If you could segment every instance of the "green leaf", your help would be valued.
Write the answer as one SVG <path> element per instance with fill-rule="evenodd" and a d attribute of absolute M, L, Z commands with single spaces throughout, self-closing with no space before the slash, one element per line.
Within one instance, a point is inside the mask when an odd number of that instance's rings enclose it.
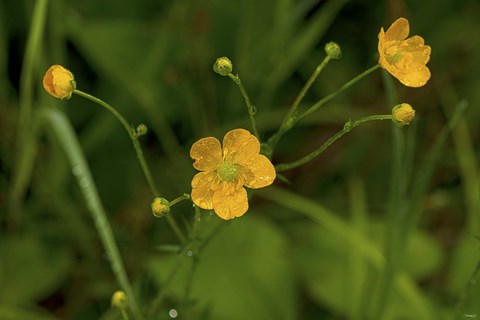
<path fill-rule="evenodd" d="M 296 296 L 292 270 L 286 250 L 286 243 L 281 233 L 273 225 L 262 219 L 254 217 L 255 212 L 249 211 L 248 216 L 228 222 L 219 222 L 226 224 L 211 240 L 199 256 L 199 261 L 192 278 L 191 289 L 191 302 L 195 303 L 198 311 L 209 310 L 209 319 L 229 319 L 234 320 L 249 319 L 295 319 L 296 304 Z M 170 255 L 170 258 L 156 258 L 151 261 L 149 269 L 154 276 L 160 288 L 164 288 L 165 283 L 176 258 Z M 174 284 L 169 294 L 180 300 L 185 299 L 185 289 L 187 285 L 188 274 L 191 269 L 192 258 L 188 257 L 188 263 L 182 262 L 178 277 L 174 279 Z M 186 311 L 177 306 L 171 305 L 177 309 L 180 317 Z"/>

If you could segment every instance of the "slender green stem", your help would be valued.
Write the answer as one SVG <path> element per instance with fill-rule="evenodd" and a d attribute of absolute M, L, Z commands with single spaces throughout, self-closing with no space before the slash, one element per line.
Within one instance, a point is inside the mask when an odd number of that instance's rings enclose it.
<path fill-rule="evenodd" d="M 12 177 L 12 187 L 9 196 L 9 214 L 12 218 L 12 222 L 17 222 L 20 218 L 20 203 L 26 190 L 31 174 L 35 158 L 31 155 L 35 152 L 35 133 L 32 129 L 32 106 L 34 90 L 36 86 L 34 83 L 34 76 L 37 63 L 41 55 L 42 40 L 45 27 L 45 23 L 47 14 L 48 0 L 39 0 L 35 2 L 26 48 L 20 78 L 19 106 L 20 105 L 18 124 L 16 134 L 15 153 L 16 165 L 13 170 Z"/>
<path fill-rule="evenodd" d="M 238 75 L 234 75 L 230 73 L 228 76 L 236 83 L 239 88 L 244 99 L 246 104 L 251 124 L 252 129 L 255 136 L 260 140 L 259 134 L 257 128 L 255 119 L 256 107 L 252 104 L 246 91 Z"/>
<path fill-rule="evenodd" d="M 48 109 L 44 111 L 43 116 L 55 133 L 72 167 L 72 171 L 77 181 L 85 201 L 88 209 L 91 214 L 101 241 L 108 255 L 112 270 L 116 277 L 119 284 L 128 297 L 132 311 L 136 319 L 142 319 L 142 317 L 124 267 L 121 256 L 103 206 L 100 199 L 90 171 L 77 138 L 71 125 L 65 115 L 59 111 L 54 109 Z"/>
<path fill-rule="evenodd" d="M 82 91 L 76 89 L 74 93 L 78 95 L 96 103 L 103 107 L 112 113 L 123 126 L 129 135 L 131 139 L 139 162 L 148 184 L 154 197 L 159 197 L 159 193 L 157 188 L 154 182 L 150 169 L 146 161 L 135 130 L 118 111 L 106 102 L 96 97 Z M 167 221 L 179 240 L 183 243 L 187 240 L 171 215 L 166 216 Z"/>
<path fill-rule="evenodd" d="M 290 163 L 280 164 L 275 166 L 276 171 L 280 172 L 295 168 L 300 166 L 312 160 L 324 152 L 327 148 L 344 135 L 349 132 L 354 128 L 366 122 L 377 120 L 391 120 L 393 115 L 387 114 L 385 115 L 374 115 L 365 117 L 355 121 L 350 121 L 345 124 L 342 130 L 341 130 L 327 140 L 327 141 L 314 151 L 307 155 L 295 161 Z"/>
<path fill-rule="evenodd" d="M 377 64 L 358 75 L 346 83 L 334 92 L 323 98 L 309 108 L 303 113 L 297 116 L 293 115 L 293 116 L 289 121 L 285 122 L 273 136 L 269 138 L 268 143 L 273 151 L 274 150 L 278 142 L 283 135 L 305 117 L 312 113 L 331 100 L 374 71 L 381 67 Z"/>
<path fill-rule="evenodd" d="M 189 200 L 190 199 L 190 195 L 186 193 L 184 193 L 184 194 L 178 197 L 170 202 L 169 203 L 170 207 L 171 207 L 176 204 L 180 202 L 185 200 Z"/>
<path fill-rule="evenodd" d="M 297 110 L 302 100 L 322 70 L 324 69 L 331 59 L 331 57 L 327 55 L 321 63 L 317 67 L 313 73 L 307 81 L 302 89 L 299 94 L 294 101 L 282 123 L 282 127 L 288 126 L 288 122 L 295 120 Z"/>
<path fill-rule="evenodd" d="M 129 317 L 127 312 L 125 311 L 127 310 L 121 309 L 123 310 L 119 310 L 121 311 L 122 319 L 125 320 L 129 320 Z"/>

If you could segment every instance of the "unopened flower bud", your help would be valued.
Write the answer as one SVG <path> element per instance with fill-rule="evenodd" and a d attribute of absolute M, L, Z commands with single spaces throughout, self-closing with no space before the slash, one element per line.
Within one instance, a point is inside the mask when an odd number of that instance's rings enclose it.
<path fill-rule="evenodd" d="M 111 303 L 112 307 L 115 307 L 121 310 L 125 310 L 127 308 L 128 304 L 128 298 L 124 291 L 118 290 L 119 291 L 115 291 L 113 295 L 112 294 Z"/>
<path fill-rule="evenodd" d="M 151 205 L 151 209 L 154 216 L 159 218 L 162 217 L 170 212 L 170 206 L 169 201 L 164 198 L 160 198 L 158 197 L 153 200 L 153 201 Z"/>
<path fill-rule="evenodd" d="M 397 105 L 392 109 L 392 120 L 397 126 L 402 127 L 403 127 L 410 124 L 413 120 L 415 116 L 415 111 L 410 104 L 404 103 Z"/>
<path fill-rule="evenodd" d="M 231 73 L 233 69 L 233 65 L 231 61 L 226 57 L 220 57 L 219 59 L 218 57 L 213 67 L 213 71 L 223 76 L 227 76 Z"/>
<path fill-rule="evenodd" d="M 52 65 L 46 72 L 43 79 L 43 86 L 46 91 L 51 95 L 56 98 L 62 99 L 70 99 L 71 96 L 76 87 L 76 83 L 74 79 L 74 75 L 67 69 L 62 66 L 58 65 Z"/>
<path fill-rule="evenodd" d="M 328 56 L 332 59 L 340 59 L 342 55 L 341 49 L 339 45 L 337 43 L 333 42 L 330 42 L 325 45 L 325 51 Z"/>
<path fill-rule="evenodd" d="M 146 134 L 148 130 L 148 129 L 146 125 L 142 123 L 143 124 L 139 124 L 136 129 L 136 137 L 138 137 Z"/>

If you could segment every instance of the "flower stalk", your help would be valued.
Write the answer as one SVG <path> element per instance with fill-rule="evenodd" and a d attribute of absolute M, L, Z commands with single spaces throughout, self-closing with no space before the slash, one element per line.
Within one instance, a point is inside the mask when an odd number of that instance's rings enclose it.
<path fill-rule="evenodd" d="M 282 164 L 276 165 L 275 168 L 277 172 L 280 172 L 292 169 L 300 166 L 314 159 L 324 152 L 327 148 L 344 135 L 349 132 L 354 128 L 362 124 L 370 121 L 381 120 L 391 120 L 393 115 L 389 114 L 387 115 L 373 115 L 362 118 L 355 121 L 349 121 L 344 125 L 343 129 L 338 132 L 330 138 L 323 144 L 318 148 L 312 152 L 305 156 L 293 162 Z"/>
<path fill-rule="evenodd" d="M 142 149 L 138 140 L 139 135 L 137 134 L 137 130 L 134 129 L 118 111 L 106 102 L 94 96 L 79 90 L 75 89 L 73 93 L 96 103 L 103 107 L 112 113 L 115 117 L 123 126 L 129 135 L 131 139 L 139 162 L 141 167 L 150 189 L 154 197 L 159 197 L 159 193 L 154 182 L 150 169 L 145 159 Z M 184 243 L 186 239 L 176 222 L 171 216 L 167 214 L 166 219 L 173 231 L 181 242 Z"/>

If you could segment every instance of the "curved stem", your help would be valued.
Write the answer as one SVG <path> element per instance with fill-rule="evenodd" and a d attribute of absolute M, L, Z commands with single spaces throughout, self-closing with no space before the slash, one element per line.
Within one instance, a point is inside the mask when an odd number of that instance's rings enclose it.
<path fill-rule="evenodd" d="M 355 121 L 354 122 L 350 121 L 345 124 L 342 130 L 338 132 L 318 148 L 314 151 L 307 155 L 293 162 L 289 163 L 276 165 L 275 168 L 277 172 L 285 171 L 291 169 L 298 167 L 312 160 L 318 156 L 322 153 L 331 145 L 345 134 L 349 132 L 354 128 L 364 123 L 369 121 L 380 120 L 391 120 L 393 116 L 389 114 L 387 115 L 374 115 L 365 117 Z"/>
<path fill-rule="evenodd" d="M 281 126 L 279 130 L 267 141 L 273 151 L 274 150 L 278 142 L 283 135 L 305 117 L 312 113 L 331 100 L 341 93 L 343 92 L 362 79 L 374 71 L 381 67 L 378 63 L 372 67 L 366 70 L 349 81 L 332 93 L 320 100 L 309 108 L 303 113 L 297 116 L 293 115 L 294 117 L 288 122 Z"/>
<path fill-rule="evenodd" d="M 118 111 L 106 102 L 94 96 L 84 92 L 76 89 L 74 93 L 78 95 L 96 103 L 103 107 L 112 113 L 123 126 L 129 135 L 131 139 L 139 162 L 148 184 L 151 191 L 154 197 L 158 197 L 159 193 L 154 182 L 150 169 L 146 161 L 135 130 Z M 166 219 L 173 231 L 181 242 L 184 243 L 186 239 L 176 222 L 171 215 L 167 215 Z"/>
<path fill-rule="evenodd" d="M 252 104 L 246 91 L 238 75 L 234 75 L 230 73 L 228 76 L 231 79 L 236 83 L 239 88 L 244 99 L 246 104 L 251 124 L 254 135 L 260 140 L 259 134 L 257 128 L 255 118 L 254 116 L 256 112 L 256 107 Z"/>

